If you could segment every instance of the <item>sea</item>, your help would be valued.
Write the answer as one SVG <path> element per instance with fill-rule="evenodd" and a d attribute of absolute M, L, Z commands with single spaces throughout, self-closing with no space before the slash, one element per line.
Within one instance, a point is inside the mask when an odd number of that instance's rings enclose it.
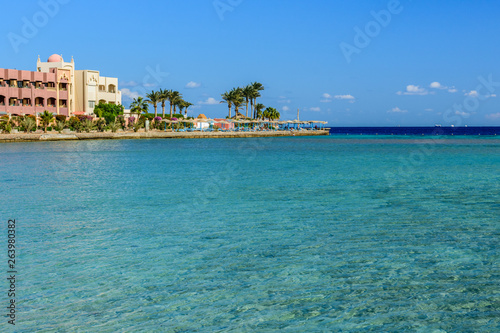
<path fill-rule="evenodd" d="M 329 136 L 225 139 L 113 140 L 10 143 L 0 144 L 1 227 L 0 231 L 2 332 L 435 332 L 499 332 L 500 326 L 500 135 L 425 135 L 414 133 L 377 133 L 339 133 Z M 8 219 L 15 220 L 15 268 L 8 268 Z M 15 296 L 8 296 L 9 277 L 15 269 Z M 7 316 L 12 298 L 15 302 L 15 327 Z"/>

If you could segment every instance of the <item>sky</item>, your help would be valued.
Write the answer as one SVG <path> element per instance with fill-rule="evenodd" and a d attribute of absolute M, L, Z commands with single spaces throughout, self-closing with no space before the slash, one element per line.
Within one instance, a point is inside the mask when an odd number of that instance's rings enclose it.
<path fill-rule="evenodd" d="M 500 1 L 494 0 L 383 0 L 354 0 L 348 1 L 326 0 L 245 0 L 123 1 L 29 0 L 2 2 L 3 22 L 0 28 L 0 68 L 35 70 L 38 55 L 44 61 L 54 53 L 61 54 L 66 62 L 74 57 L 77 69 L 99 70 L 102 76 L 118 77 L 124 104 L 127 108 L 133 98 L 161 88 L 181 91 L 185 100 L 194 104 L 188 114 L 194 116 L 203 113 L 209 117 L 225 117 L 228 113 L 226 104 L 220 104 L 222 92 L 254 82 L 260 82 L 266 87 L 258 102 L 277 109 L 284 120 L 295 119 L 299 108 L 301 120 L 325 120 L 332 126 L 488 126 L 500 126 Z"/>

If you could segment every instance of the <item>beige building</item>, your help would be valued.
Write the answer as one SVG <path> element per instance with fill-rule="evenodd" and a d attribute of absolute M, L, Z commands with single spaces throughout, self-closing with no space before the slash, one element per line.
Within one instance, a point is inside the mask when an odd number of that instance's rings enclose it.
<path fill-rule="evenodd" d="M 84 112 L 85 114 L 89 115 L 93 114 L 94 107 L 100 103 L 121 104 L 121 93 L 118 89 L 118 78 L 113 78 L 100 76 L 99 71 L 85 70 L 77 70 L 75 76 L 77 109 Z"/>
<path fill-rule="evenodd" d="M 94 112 L 94 107 L 100 103 L 121 104 L 121 93 L 118 89 L 118 78 L 113 78 L 100 76 L 100 72 L 91 70 L 76 70 L 73 58 L 70 63 L 64 62 L 62 56 L 55 54 L 48 58 L 48 62 L 41 62 L 39 57 L 37 63 L 37 70 L 40 72 L 50 72 L 50 68 L 57 68 L 62 70 L 70 76 L 70 83 L 68 88 L 68 100 L 70 115 L 92 115 Z"/>

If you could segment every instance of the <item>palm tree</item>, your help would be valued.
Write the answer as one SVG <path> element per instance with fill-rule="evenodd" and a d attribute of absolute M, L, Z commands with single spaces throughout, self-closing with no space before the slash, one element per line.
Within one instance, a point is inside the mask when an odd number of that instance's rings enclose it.
<path fill-rule="evenodd" d="M 219 103 L 226 103 L 228 104 L 229 114 L 228 118 L 231 118 L 231 113 L 233 97 L 232 91 L 228 92 L 223 93 L 225 94 L 221 94 L 222 99 L 224 100 Z"/>
<path fill-rule="evenodd" d="M 271 120 L 279 120 L 280 118 L 280 114 L 275 108 L 271 108 Z"/>
<path fill-rule="evenodd" d="M 194 104 L 187 102 L 185 100 L 183 105 L 185 110 L 185 118 L 187 118 L 187 112 L 189 107 L 193 105 Z"/>
<path fill-rule="evenodd" d="M 259 103 L 257 105 L 256 103 L 254 107 L 255 109 L 255 118 L 258 119 L 262 118 L 263 116 L 263 114 L 262 109 L 263 111 L 266 107 L 263 104 Z"/>
<path fill-rule="evenodd" d="M 280 114 L 275 108 L 269 107 L 263 112 L 263 117 L 269 119 L 270 121 L 275 120 L 280 118 Z"/>
<path fill-rule="evenodd" d="M 166 101 L 170 99 L 170 94 L 171 90 L 164 90 L 160 89 L 160 100 L 162 108 L 162 118 L 165 118 L 165 107 Z"/>
<path fill-rule="evenodd" d="M 173 102 L 172 103 L 173 95 L 174 91 L 172 90 L 168 90 L 164 91 L 166 98 L 169 102 L 170 112 L 170 118 L 172 118 Z"/>
<path fill-rule="evenodd" d="M 51 123 L 54 117 L 53 114 L 46 110 L 40 115 L 40 117 L 42 125 L 44 128 L 44 134 L 45 132 L 46 134 L 48 125 Z"/>
<path fill-rule="evenodd" d="M 155 111 L 154 116 L 157 117 L 157 105 L 161 100 L 161 96 L 160 92 L 156 91 L 152 91 L 152 92 L 146 95 L 146 97 L 149 99 L 145 101 L 153 105 Z"/>
<path fill-rule="evenodd" d="M 233 89 L 232 100 L 232 102 L 235 108 L 235 116 L 237 117 L 239 112 L 239 108 L 243 105 L 245 105 L 245 99 L 243 95 L 243 89 L 238 87 L 238 88 Z"/>
<path fill-rule="evenodd" d="M 170 90 L 169 102 L 170 104 L 170 118 L 174 117 L 173 116 L 172 111 L 172 106 L 174 109 L 173 108 L 174 112 L 176 108 L 176 104 L 179 99 L 182 99 L 182 95 L 177 91 L 174 91 Z"/>
<path fill-rule="evenodd" d="M 182 110 L 184 107 L 184 103 L 186 102 L 182 99 L 180 98 L 176 100 L 174 106 L 174 114 L 176 110 L 176 106 L 177 108 L 178 106 L 179 112 L 182 116 Z"/>
<path fill-rule="evenodd" d="M 253 103 L 251 102 L 254 106 L 256 103 L 256 99 L 259 97 L 261 97 L 260 91 L 262 91 L 264 90 L 264 86 L 260 83 L 258 82 L 254 82 L 250 84 L 253 86 L 254 90 L 253 99 Z M 254 119 L 256 116 L 257 115 L 254 115 Z"/>
<path fill-rule="evenodd" d="M 251 100 L 255 92 L 253 85 L 247 85 L 246 87 L 242 89 L 242 94 L 246 101 L 246 118 L 248 118 L 248 111 L 249 103 Z"/>
<path fill-rule="evenodd" d="M 138 117 L 138 121 L 139 120 L 141 112 L 147 112 L 148 108 L 148 102 L 143 99 L 142 97 L 137 97 L 139 98 L 134 99 L 130 106 L 131 109 L 131 113 L 137 113 Z"/>

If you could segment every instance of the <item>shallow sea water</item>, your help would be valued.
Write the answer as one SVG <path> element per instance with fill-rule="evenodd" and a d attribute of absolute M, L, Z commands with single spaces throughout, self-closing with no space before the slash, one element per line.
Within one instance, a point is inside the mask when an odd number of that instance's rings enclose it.
<path fill-rule="evenodd" d="M 439 137 L 342 137 L 305 137 L 297 138 L 97 141 L 0 144 L 1 221 L 1 247 L 6 248 L 6 220 L 16 218 L 18 247 L 17 316 L 16 330 L 20 332 L 299 332 L 498 332 L 500 328 L 500 243 L 500 139 L 493 137 Z M 10 329 L 4 317 L 0 330 Z"/>

